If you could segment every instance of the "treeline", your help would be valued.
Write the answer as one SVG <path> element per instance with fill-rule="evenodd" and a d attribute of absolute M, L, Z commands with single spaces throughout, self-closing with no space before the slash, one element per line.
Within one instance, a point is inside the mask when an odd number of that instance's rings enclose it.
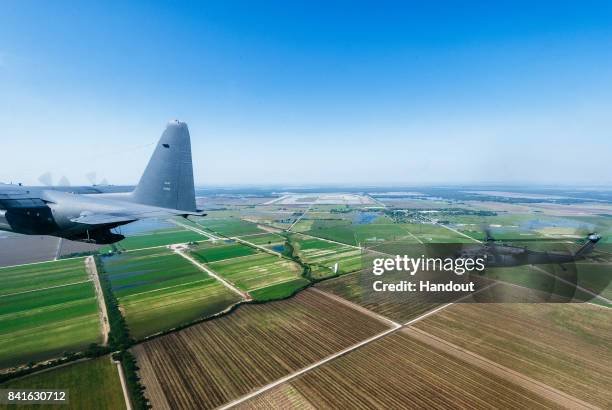
<path fill-rule="evenodd" d="M 95 256 L 94 258 L 100 280 L 103 295 L 107 308 L 107 313 L 110 327 L 109 338 L 109 347 L 112 351 L 123 350 L 128 348 L 133 344 L 133 340 L 130 338 L 128 329 L 124 318 L 119 309 L 119 303 L 112 290 L 112 285 L 99 256 Z"/>
<path fill-rule="evenodd" d="M 133 345 L 134 341 L 130 336 L 128 328 L 124 318 L 119 308 L 119 303 L 112 290 L 112 285 L 107 273 L 104 268 L 99 256 L 95 256 L 94 258 L 99 276 L 103 295 L 107 308 L 107 313 L 110 327 L 108 348 L 113 352 L 113 358 L 121 363 L 125 377 L 130 398 L 134 409 L 147 409 L 152 408 L 144 395 L 145 388 L 141 383 L 137 372 L 138 368 L 135 358 L 127 349 Z"/>

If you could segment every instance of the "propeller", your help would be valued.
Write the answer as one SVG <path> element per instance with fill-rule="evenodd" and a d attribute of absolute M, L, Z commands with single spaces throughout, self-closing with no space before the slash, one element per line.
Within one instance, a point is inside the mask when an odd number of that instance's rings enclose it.
<path fill-rule="evenodd" d="M 86 178 L 89 180 L 92 185 L 96 185 L 97 177 L 97 175 L 95 171 L 93 171 L 86 174 Z"/>
<path fill-rule="evenodd" d="M 70 183 L 66 176 L 62 176 L 60 180 L 58 182 L 58 186 L 70 187 Z"/>
<path fill-rule="evenodd" d="M 56 184 L 54 184 L 53 179 L 52 173 L 48 171 L 38 177 L 38 181 L 43 185 L 49 187 L 57 186 L 60 187 L 70 187 L 71 185 L 70 181 L 66 176 L 62 176 Z M 97 175 L 95 171 L 93 171 L 86 174 L 86 177 L 90 182 L 93 185 L 107 186 L 110 185 L 107 179 L 103 178 L 98 184 L 97 181 Z"/>
<path fill-rule="evenodd" d="M 44 185 L 45 186 L 52 186 L 53 184 L 53 178 L 51 172 L 47 172 L 38 177 L 38 181 Z"/>
<path fill-rule="evenodd" d="M 98 179 L 97 172 L 93 171 L 86 174 L 87 179 L 90 181 L 91 185 L 96 186 L 108 186 L 109 184 L 108 179 L 104 178 L 99 182 L 97 182 L 97 177 Z"/>

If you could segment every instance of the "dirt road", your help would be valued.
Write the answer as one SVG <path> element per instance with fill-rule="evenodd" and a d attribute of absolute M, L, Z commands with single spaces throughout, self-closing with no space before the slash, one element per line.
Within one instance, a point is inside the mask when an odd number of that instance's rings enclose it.
<path fill-rule="evenodd" d="M 88 256 L 85 260 L 86 270 L 94 285 L 97 300 L 99 308 L 99 314 L 103 337 L 102 345 L 105 346 L 108 344 L 108 340 L 110 329 L 108 318 L 107 309 L 104 297 L 99 279 L 99 275 L 97 269 L 93 256 Z"/>

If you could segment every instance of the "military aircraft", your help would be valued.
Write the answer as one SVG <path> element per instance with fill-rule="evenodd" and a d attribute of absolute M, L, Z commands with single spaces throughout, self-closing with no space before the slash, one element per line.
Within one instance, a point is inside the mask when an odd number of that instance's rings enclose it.
<path fill-rule="evenodd" d="M 574 253 L 565 253 L 554 251 L 539 251 L 533 250 L 523 247 L 510 245 L 502 243 L 515 241 L 520 242 L 528 242 L 530 239 L 522 239 L 498 241 L 493 237 L 488 229 L 485 229 L 485 239 L 482 244 L 476 245 L 471 245 L 464 247 L 458 256 L 464 258 L 474 258 L 486 256 L 486 261 L 485 265 L 488 267 L 506 267 L 536 264 L 557 264 L 561 265 L 583 259 L 594 249 L 595 245 L 602 237 L 595 233 L 589 233 L 586 238 L 586 242 Z M 533 239 L 542 243 L 548 239 L 546 238 Z M 559 242 L 559 239 L 549 239 L 553 241 Z"/>
<path fill-rule="evenodd" d="M 191 150 L 190 135 L 186 123 L 174 120 L 168 123 L 138 184 L 132 192 L 109 192 L 105 189 L 65 187 L 29 187 L 11 184 L 0 184 L 0 229 L 28 235 L 50 235 L 72 240 L 100 244 L 110 244 L 125 239 L 123 235 L 113 232 L 112 229 L 144 218 L 165 218 L 175 216 L 205 215 L 196 209 Z"/>

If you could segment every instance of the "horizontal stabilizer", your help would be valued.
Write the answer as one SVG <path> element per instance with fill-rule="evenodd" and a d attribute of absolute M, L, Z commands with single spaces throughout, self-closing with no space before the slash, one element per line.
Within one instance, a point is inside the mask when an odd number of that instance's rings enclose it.
<path fill-rule="evenodd" d="M 88 215 L 82 215 L 77 218 L 70 219 L 73 222 L 90 225 L 96 225 L 119 224 L 123 224 L 135 221 L 139 219 L 129 215 L 98 214 L 90 214 Z"/>

